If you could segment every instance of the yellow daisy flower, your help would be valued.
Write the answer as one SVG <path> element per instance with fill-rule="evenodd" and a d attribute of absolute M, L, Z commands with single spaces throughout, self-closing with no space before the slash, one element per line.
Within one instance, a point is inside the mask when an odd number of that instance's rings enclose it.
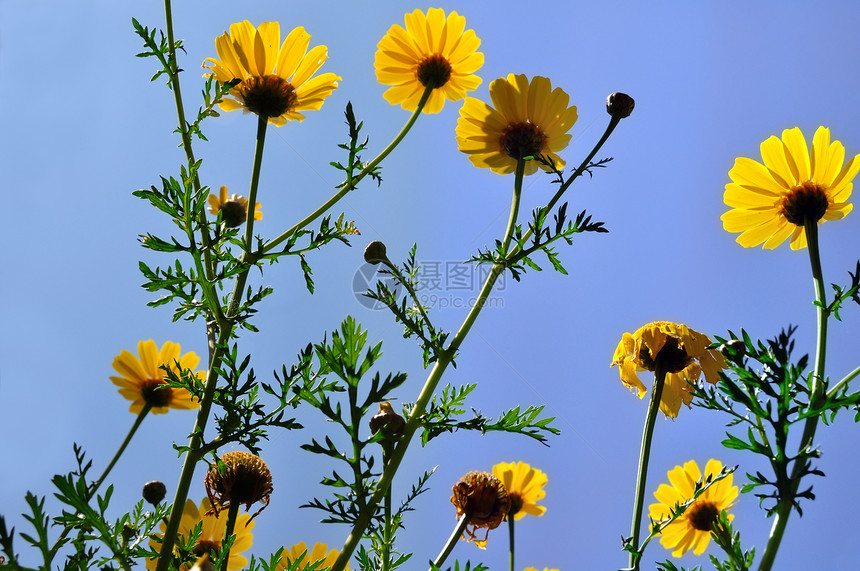
<path fill-rule="evenodd" d="M 537 569 L 533 568 L 527 568 L 523 571 L 537 571 Z M 560 571 L 556 569 L 553 569 L 545 568 L 544 571 Z"/>
<path fill-rule="evenodd" d="M 610 366 L 618 365 L 621 379 L 624 384 L 643 398 L 647 387 L 638 379 L 637 371 L 655 371 L 655 364 L 658 359 L 662 361 L 667 371 L 661 397 L 660 410 L 669 417 L 676 418 L 682 403 L 689 407 L 693 397 L 687 380 L 695 383 L 703 373 L 707 382 L 714 384 L 719 381 L 719 371 L 727 366 L 723 357 L 717 350 L 707 350 L 712 341 L 705 335 L 697 332 L 684 325 L 663 321 L 649 323 L 632 334 L 625 333 L 616 349 Z"/>
<path fill-rule="evenodd" d="M 540 154 L 553 160 L 559 169 L 565 164 L 557 154 L 567 146 L 571 138 L 567 132 L 578 119 L 576 106 L 568 107 L 569 95 L 559 88 L 552 89 L 550 79 L 538 76 L 530 80 L 524 75 L 509 74 L 506 78 L 495 79 L 490 85 L 489 90 L 494 108 L 476 98 L 467 97 L 461 109 L 456 131 L 459 150 L 469 155 L 470 161 L 479 168 L 489 168 L 500 175 L 514 172 L 518 159 Z M 528 161 L 525 166 L 525 174 L 533 174 L 538 168 L 538 161 Z"/>
<path fill-rule="evenodd" d="M 515 463 L 498 463 L 493 468 L 493 475 L 503 483 L 511 500 L 511 507 L 507 517 L 513 516 L 515 520 L 523 518 L 527 514 L 542 516 L 547 509 L 543 506 L 537 505 L 537 501 L 546 496 L 543 488 L 547 482 L 547 475 L 539 470 L 534 468 L 523 462 Z"/>
<path fill-rule="evenodd" d="M 220 212 L 222 213 L 222 221 L 229 227 L 237 227 L 246 221 L 248 210 L 248 201 L 246 197 L 236 194 L 228 197 L 227 193 L 228 191 L 226 186 L 221 186 L 218 196 L 211 194 L 207 197 L 209 205 L 208 210 L 211 214 L 216 215 Z M 261 205 L 255 201 L 254 212 L 254 220 L 257 221 L 261 220 L 263 216 Z"/>
<path fill-rule="evenodd" d="M 337 559 L 339 552 L 335 549 L 328 550 L 326 544 L 320 543 L 316 543 L 310 553 L 305 544 L 301 542 L 298 544 L 294 545 L 288 550 L 285 548 L 282 554 L 281 559 L 277 567 L 276 571 L 280 571 L 288 568 L 290 564 L 302 558 L 302 560 L 297 569 L 301 570 L 314 563 L 318 562 L 322 562 L 319 566 L 320 570 L 325 567 L 331 568 Z M 344 569 L 349 569 L 348 563 Z"/>
<path fill-rule="evenodd" d="M 678 558 L 692 548 L 696 555 L 702 554 L 709 543 L 711 530 L 721 511 L 727 510 L 732 506 L 738 495 L 738 486 L 732 486 L 732 473 L 728 476 L 712 485 L 706 490 L 687 508 L 683 514 L 665 528 L 660 534 L 660 542 L 665 548 L 673 550 L 672 555 Z M 691 460 L 682 466 L 677 466 L 667 473 L 671 485 L 661 484 L 654 495 L 658 502 L 649 506 L 649 515 L 652 520 L 657 521 L 668 517 L 671 509 L 690 500 L 693 496 L 696 483 L 704 479 L 696 462 Z M 705 477 L 718 475 L 724 466 L 718 461 L 711 458 L 706 465 Z M 735 516 L 727 514 L 730 521 Z"/>
<path fill-rule="evenodd" d="M 187 500 L 184 507 L 177 534 L 185 538 L 190 537 L 192 531 L 198 523 L 202 522 L 201 536 L 192 551 L 198 557 L 207 554 L 214 556 L 213 550 L 220 549 L 226 530 L 227 514 L 223 513 L 220 517 L 215 515 L 208 497 L 201 501 L 199 509 L 191 499 Z M 251 532 L 255 524 L 248 514 L 239 514 L 234 525 L 235 539 L 231 548 L 227 566 L 228 571 L 234 571 L 242 569 L 248 565 L 247 557 L 239 555 L 251 547 L 253 536 Z M 147 559 L 146 568 L 150 571 L 156 568 L 157 558 Z M 150 543 L 151 548 L 158 551 L 162 544 L 151 538 Z M 162 535 L 166 528 L 166 522 L 161 522 Z M 182 565 L 179 570 L 189 569 L 188 565 Z"/>
<path fill-rule="evenodd" d="M 443 107 L 446 100 L 457 101 L 464 98 L 467 92 L 475 90 L 481 83 L 481 78 L 473 74 L 483 65 L 484 55 L 476 51 L 481 42 L 473 30 L 465 30 L 465 18 L 452 11 L 446 18 L 444 10 L 430 7 L 425 15 L 419 8 L 404 17 L 406 28 L 393 24 L 378 44 L 374 65 L 378 82 L 391 86 L 384 94 L 384 98 L 393 105 L 400 104 L 403 109 L 414 111 L 426 88 L 432 86 L 433 90 L 422 110 L 426 113 L 438 113 Z"/>
<path fill-rule="evenodd" d="M 216 49 L 220 60 L 206 58 L 203 65 L 221 84 L 237 79 L 241 80 L 220 104 L 221 109 L 228 111 L 239 109 L 265 117 L 274 125 L 281 126 L 288 120 L 304 120 L 303 111 L 320 109 L 324 101 L 338 85 L 342 78 L 332 73 L 313 76 L 327 59 L 327 46 L 317 46 L 308 51 L 310 36 L 303 27 L 294 28 L 281 44 L 279 22 L 264 22 L 256 29 L 248 20 L 230 25 L 230 32 L 216 38 Z"/>
<path fill-rule="evenodd" d="M 129 410 L 138 415 L 146 403 L 150 403 L 152 414 L 168 413 L 169 408 L 180 409 L 196 409 L 201 405 L 187 390 L 165 386 L 165 371 L 160 367 L 165 366 L 178 374 L 183 370 L 192 370 L 199 364 L 199 359 L 193 351 L 180 356 L 180 345 L 168 341 L 159 349 L 153 340 L 138 342 L 138 357 L 127 351 L 122 351 L 113 361 L 112 366 L 121 376 L 110 376 L 111 381 L 120 388 L 118 392 L 132 402 Z M 205 372 L 201 371 L 194 374 L 202 381 L 205 377 Z"/>
<path fill-rule="evenodd" d="M 727 232 L 741 232 L 736 241 L 745 247 L 753 247 L 763 243 L 763 248 L 774 249 L 791 236 L 791 249 L 802 249 L 808 245 L 803 222 L 807 219 L 817 221 L 842 219 L 851 211 L 852 205 L 848 202 L 852 189 L 852 180 L 860 169 L 860 155 L 856 155 L 844 165 L 845 147 L 838 141 L 831 142 L 829 129 L 820 126 L 814 135 L 811 154 L 800 128 L 787 129 L 782 132 L 782 140 L 773 135 L 760 145 L 764 164 L 748 158 L 737 158 L 729 174 L 733 182 L 725 186 L 724 203 L 733 208 L 720 217 Z"/>

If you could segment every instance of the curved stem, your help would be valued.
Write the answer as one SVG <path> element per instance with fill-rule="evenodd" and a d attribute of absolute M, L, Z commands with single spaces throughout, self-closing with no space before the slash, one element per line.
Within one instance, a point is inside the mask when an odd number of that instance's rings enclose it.
<path fill-rule="evenodd" d="M 839 393 L 848 383 L 859 375 L 860 375 L 860 367 L 857 367 L 842 379 L 830 390 L 826 394 L 827 398 L 831 398 Z"/>
<path fill-rule="evenodd" d="M 515 571 L 515 540 L 514 523 L 514 519 L 513 514 L 508 514 L 509 541 L 510 563 L 510 571 Z"/>
<path fill-rule="evenodd" d="M 346 195 L 350 191 L 355 189 L 360 181 L 364 178 L 385 158 L 392 152 L 412 128 L 432 92 L 432 87 L 427 87 L 424 92 L 416 108 L 405 125 L 398 134 L 380 154 L 369 163 L 354 177 L 348 177 L 340 190 L 322 205 L 291 228 L 264 245 L 261 254 L 264 255 L 288 239 L 297 232 L 321 216 Z"/>
<path fill-rule="evenodd" d="M 462 535 L 470 519 L 469 515 L 464 513 L 459 520 L 455 528 L 439 555 L 434 562 L 434 564 L 437 568 L 441 568 L 447 558 Z"/>
<path fill-rule="evenodd" d="M 423 386 L 413 409 L 407 420 L 401 437 L 386 464 L 375 491 L 364 512 L 359 515 L 331 571 L 343 571 L 366 528 L 388 489 L 395 474 L 415 433 L 422 423 L 422 418 L 435 390 L 445 371 L 456 355 L 458 350 L 484 306 L 498 277 L 505 271 L 507 259 L 493 265 L 476 300 L 448 347 L 440 351 L 435 364 Z M 518 166 L 514 184 L 515 190 L 511 210 L 518 211 L 519 206 L 519 193 L 516 189 L 521 189 L 524 169 Z M 509 244 L 516 224 L 516 216 L 511 215 L 505 233 L 503 244 Z"/>
<path fill-rule="evenodd" d="M 653 431 L 662 395 L 666 373 L 664 366 L 658 356 L 655 362 L 655 378 L 643 433 L 640 452 L 639 465 L 635 491 L 633 515 L 631 526 L 631 539 L 630 546 L 637 551 L 629 553 L 629 567 L 635 571 L 639 569 L 639 564 L 642 554 L 639 550 L 639 541 L 647 475 Z"/>
<path fill-rule="evenodd" d="M 816 354 L 814 368 L 811 375 L 809 408 L 816 408 L 826 391 L 826 385 L 824 376 L 825 364 L 828 313 L 819 250 L 817 221 L 807 219 L 805 225 L 816 303 L 817 327 Z M 803 471 L 808 460 L 797 458 L 793 467 L 789 487 L 784 496 L 780 498 L 769 538 L 758 571 L 767 571 L 771 569 L 782 540 L 787 522 L 790 516 Z M 802 452 L 812 447 L 817 426 L 820 415 L 814 415 L 806 419 L 798 450 Z"/>
<path fill-rule="evenodd" d="M 225 533 L 222 541 L 222 545 L 226 545 L 228 540 L 233 534 L 236 520 L 240 504 L 231 499 L 228 507 L 227 518 L 225 528 Z M 222 549 L 220 571 L 227 571 L 230 552 L 230 548 L 223 551 Z"/>

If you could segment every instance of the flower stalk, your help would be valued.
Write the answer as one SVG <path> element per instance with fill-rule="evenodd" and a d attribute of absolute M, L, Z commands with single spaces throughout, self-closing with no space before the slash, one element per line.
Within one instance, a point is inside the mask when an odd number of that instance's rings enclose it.
<path fill-rule="evenodd" d="M 471 518 L 469 514 L 464 513 L 460 518 L 451 535 L 444 546 L 442 550 L 433 563 L 438 569 L 442 566 L 461 537 Z"/>
<path fill-rule="evenodd" d="M 639 549 L 639 541 L 647 475 L 653 432 L 662 396 L 665 378 L 667 371 L 659 356 L 655 361 L 655 378 L 643 431 L 634 500 L 634 506 L 631 527 L 631 536 L 629 546 L 631 550 L 629 554 L 629 568 L 633 570 L 638 571 L 642 553 Z"/>
<path fill-rule="evenodd" d="M 222 546 L 228 546 L 223 549 L 220 556 L 221 560 L 220 571 L 227 571 L 230 552 L 230 545 L 228 541 L 233 535 L 235 524 L 237 518 L 240 502 L 231 499 L 228 507 L 224 538 L 223 537 Z"/>
<path fill-rule="evenodd" d="M 817 220 L 807 217 L 804 223 L 814 287 L 817 324 L 816 351 L 814 366 L 811 376 L 809 407 L 815 410 L 825 395 L 826 385 L 824 374 L 826 352 L 828 311 L 820 259 Z M 770 571 L 781 543 L 799 485 L 801 474 L 805 467 L 805 461 L 798 459 L 794 464 L 789 482 L 789 488 L 779 500 L 774 520 L 765 550 L 759 565 L 759 571 Z M 811 449 L 820 416 L 816 414 L 806 419 L 798 450 L 803 451 Z"/>

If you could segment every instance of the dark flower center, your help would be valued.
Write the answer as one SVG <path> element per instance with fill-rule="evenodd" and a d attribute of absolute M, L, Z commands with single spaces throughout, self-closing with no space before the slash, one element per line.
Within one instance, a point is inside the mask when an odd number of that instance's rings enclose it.
<path fill-rule="evenodd" d="M 246 207 L 238 201 L 228 200 L 221 205 L 220 210 L 222 216 L 222 220 L 227 227 L 232 228 L 237 227 L 246 221 Z"/>
<path fill-rule="evenodd" d="M 192 551 L 197 557 L 199 557 L 205 554 L 212 554 L 215 550 L 220 549 L 220 542 L 213 541 L 209 540 L 200 540 L 197 544 Z"/>
<path fill-rule="evenodd" d="M 246 108 L 259 116 L 268 118 L 279 116 L 291 109 L 296 105 L 298 98 L 292 85 L 287 81 L 276 75 L 270 74 L 260 77 L 250 77 L 241 82 L 237 87 L 240 96 Z"/>
<path fill-rule="evenodd" d="M 517 160 L 523 158 L 535 156 L 542 151 L 547 138 L 543 133 L 538 126 L 528 122 L 512 123 L 505 127 L 500 138 L 500 146 L 508 156 Z"/>
<path fill-rule="evenodd" d="M 508 512 L 508 516 L 511 517 L 517 513 L 523 508 L 524 502 L 520 494 L 516 493 L 508 493 L 511 500 L 511 506 Z"/>
<path fill-rule="evenodd" d="M 217 515 L 219 510 L 234 504 L 243 504 L 249 509 L 255 502 L 260 502 L 264 505 L 253 515 L 251 520 L 268 505 L 273 488 L 271 472 L 261 458 L 251 453 L 238 451 L 225 453 L 221 458 L 221 462 L 211 467 L 205 479 L 205 483 L 207 494 L 213 507 L 211 511 Z"/>
<path fill-rule="evenodd" d="M 688 508 L 687 515 L 688 520 L 695 529 L 701 531 L 711 531 L 715 522 L 718 520 L 720 510 L 713 503 L 706 501 L 696 501 L 693 505 Z"/>
<path fill-rule="evenodd" d="M 417 75 L 418 80 L 426 87 L 437 88 L 444 86 L 450 78 L 452 70 L 451 66 L 447 59 L 441 55 L 435 54 L 425 58 L 418 64 Z"/>
<path fill-rule="evenodd" d="M 656 370 L 656 362 L 660 361 L 667 373 L 673 373 L 680 372 L 689 365 L 692 359 L 687 355 L 686 351 L 680 344 L 678 339 L 672 336 L 667 336 L 666 342 L 656 356 L 654 360 L 651 359 L 649 348 L 643 344 L 637 359 L 641 362 L 642 366 L 653 372 Z"/>
<path fill-rule="evenodd" d="M 146 379 L 140 386 L 141 394 L 145 402 L 155 408 L 168 406 L 172 399 L 172 388 L 168 386 L 162 379 Z"/>
<path fill-rule="evenodd" d="M 802 227 L 807 219 L 816 222 L 822 218 L 826 212 L 829 205 L 829 200 L 824 187 L 810 181 L 807 181 L 793 188 L 782 198 L 780 212 L 789 222 Z"/>

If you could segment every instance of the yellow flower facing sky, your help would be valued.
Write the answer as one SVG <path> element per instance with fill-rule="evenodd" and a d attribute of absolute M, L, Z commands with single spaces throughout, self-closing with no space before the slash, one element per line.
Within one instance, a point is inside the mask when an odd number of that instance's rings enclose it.
<path fill-rule="evenodd" d="M 190 409 L 199 408 L 200 404 L 187 390 L 166 386 L 164 366 L 178 374 L 183 370 L 192 370 L 199 364 L 199 359 L 193 351 L 181 356 L 180 345 L 168 341 L 159 349 L 153 340 L 138 342 L 138 357 L 125 350 L 113 360 L 112 366 L 121 376 L 110 376 L 111 381 L 120 388 L 118 392 L 132 403 L 129 410 L 139 415 L 147 402 L 151 405 L 151 413 L 156 414 L 167 413 L 169 408 L 180 409 Z M 205 377 L 205 372 L 201 371 L 194 374 L 202 381 Z"/>
<path fill-rule="evenodd" d="M 672 550 L 672 555 L 678 558 L 692 548 L 696 555 L 702 554 L 709 543 L 711 530 L 721 511 L 727 510 L 732 506 L 738 495 L 738 487 L 732 485 L 732 473 L 722 480 L 713 484 L 698 497 L 693 504 L 688 507 L 683 514 L 665 528 L 660 535 L 660 542 L 666 548 Z M 690 500 L 694 496 L 695 484 L 704 478 L 696 462 L 691 460 L 682 466 L 677 466 L 667 473 L 671 485 L 661 484 L 654 495 L 658 502 L 649 506 L 649 515 L 652 520 L 657 521 L 668 517 L 671 509 Z M 710 459 L 706 466 L 704 477 L 715 476 L 722 470 L 723 466 L 718 460 Z M 727 514 L 730 521 L 735 516 Z"/>
<path fill-rule="evenodd" d="M 237 227 L 246 221 L 248 210 L 248 201 L 246 197 L 236 194 L 228 197 L 228 190 L 226 186 L 221 186 L 218 196 L 211 194 L 207 197 L 209 205 L 208 210 L 211 214 L 216 215 L 220 212 L 222 213 L 222 221 L 229 227 Z M 256 201 L 254 209 L 254 220 L 257 221 L 261 220 L 263 216 L 261 205 Z"/>
<path fill-rule="evenodd" d="M 684 325 L 663 321 L 649 323 L 632 334 L 625 332 L 615 352 L 610 366 L 618 365 L 621 381 L 643 399 L 647 389 L 638 377 L 637 372 L 648 370 L 654 372 L 657 359 L 662 361 L 667 372 L 661 397 L 660 410 L 669 417 L 676 418 L 682 403 L 689 406 L 692 398 L 688 381 L 696 382 L 702 373 L 709 384 L 718 382 L 720 369 L 725 368 L 725 360 L 718 351 L 706 349 L 712 342 L 706 335 L 697 332 Z"/>
<path fill-rule="evenodd" d="M 301 570 L 316 562 L 322 562 L 319 566 L 320 569 L 327 567 L 331 568 L 337 559 L 339 552 L 334 548 L 328 550 L 327 545 L 322 543 L 316 543 L 310 553 L 305 543 L 301 542 L 288 549 L 284 549 L 277 567 L 275 571 L 282 571 L 288 568 L 290 564 L 301 559 L 298 569 Z M 344 569 L 349 569 L 348 563 Z"/>
<path fill-rule="evenodd" d="M 533 568 L 527 568 L 523 571 L 537 571 L 537 569 Z M 544 568 L 544 571 L 558 571 L 560 570 L 554 569 Z"/>
<path fill-rule="evenodd" d="M 729 173 L 732 183 L 726 185 L 723 201 L 732 208 L 720 217 L 727 232 L 741 232 L 736 241 L 746 248 L 763 244 L 763 248 L 774 249 L 789 238 L 792 249 L 802 249 L 808 245 L 803 221 L 808 218 L 819 223 L 823 220 L 837 220 L 845 217 L 853 207 L 848 201 L 852 190 L 852 181 L 860 168 L 860 155 L 856 155 L 845 164 L 845 147 L 838 141 L 831 141 L 829 129 L 822 126 L 817 129 L 810 152 L 803 134 L 798 127 L 784 130 L 780 139 L 773 135 L 761 144 L 761 152 L 764 164 L 748 158 L 738 158 Z"/>
<path fill-rule="evenodd" d="M 453 11 L 446 17 L 444 10 L 437 8 L 429 8 L 426 15 L 419 8 L 404 16 L 405 29 L 399 25 L 392 25 L 378 44 L 374 65 L 378 82 L 392 86 L 384 92 L 384 98 L 393 105 L 400 104 L 402 108 L 411 111 L 416 109 L 426 87 L 433 87 L 433 91 L 423 108 L 424 113 L 438 113 L 443 107 L 446 100 L 457 101 L 463 99 L 468 91 L 474 91 L 483 80 L 474 74 L 483 64 L 485 56 L 477 50 L 481 42 L 473 30 L 465 30 L 465 18 Z"/>
<path fill-rule="evenodd" d="M 303 111 L 320 109 L 324 101 L 338 85 L 339 76 L 329 72 L 314 76 L 328 57 L 326 46 L 317 46 L 308 50 L 311 35 L 302 27 L 293 28 L 281 44 L 279 22 L 263 22 L 257 29 L 248 20 L 230 25 L 230 31 L 215 39 L 219 59 L 206 58 L 203 64 L 221 84 L 237 79 L 241 80 L 220 104 L 221 109 L 228 111 L 239 109 L 265 117 L 274 125 L 281 126 L 288 120 L 303 121 Z"/>
<path fill-rule="evenodd" d="M 467 154 L 474 165 L 480 168 L 489 168 L 500 175 L 514 172 L 518 159 L 539 155 L 552 159 L 560 170 L 565 163 L 558 155 L 569 143 L 571 136 L 568 132 L 578 118 L 576 106 L 568 106 L 569 95 L 558 87 L 553 89 L 548 78 L 537 76 L 530 80 L 524 75 L 509 74 L 506 78 L 495 79 L 489 86 L 493 107 L 478 99 L 467 97 L 460 111 L 456 132 L 459 150 Z M 525 164 L 525 174 L 532 174 L 538 170 L 539 162 L 532 160 Z"/>
<path fill-rule="evenodd" d="M 208 498 L 204 498 L 201 502 L 199 507 L 191 500 L 186 501 L 181 518 L 178 530 L 178 536 L 188 538 L 196 525 L 202 521 L 201 536 L 192 551 L 198 557 L 208 553 L 214 559 L 213 549 L 220 549 L 226 529 L 227 513 L 216 516 Z M 239 514 L 236 520 L 234 528 L 235 539 L 231 548 L 227 566 L 228 571 L 237 571 L 247 566 L 248 562 L 247 558 L 240 555 L 251 547 L 253 536 L 251 532 L 255 524 L 248 514 Z M 157 559 L 147 559 L 146 567 L 149 571 L 153 571 L 156 567 Z M 151 538 L 150 543 L 151 548 L 157 551 L 162 545 Z M 166 528 L 166 523 L 162 522 L 161 527 L 162 534 Z M 182 570 L 188 569 L 188 566 L 181 566 Z"/>
<path fill-rule="evenodd" d="M 520 520 L 528 514 L 538 516 L 543 515 L 547 508 L 537 505 L 537 501 L 545 496 L 544 486 L 548 483 L 546 474 L 539 470 L 534 468 L 523 462 L 515 463 L 498 463 L 493 468 L 493 475 L 503 483 L 511 500 L 511 506 L 508 516 Z"/>

